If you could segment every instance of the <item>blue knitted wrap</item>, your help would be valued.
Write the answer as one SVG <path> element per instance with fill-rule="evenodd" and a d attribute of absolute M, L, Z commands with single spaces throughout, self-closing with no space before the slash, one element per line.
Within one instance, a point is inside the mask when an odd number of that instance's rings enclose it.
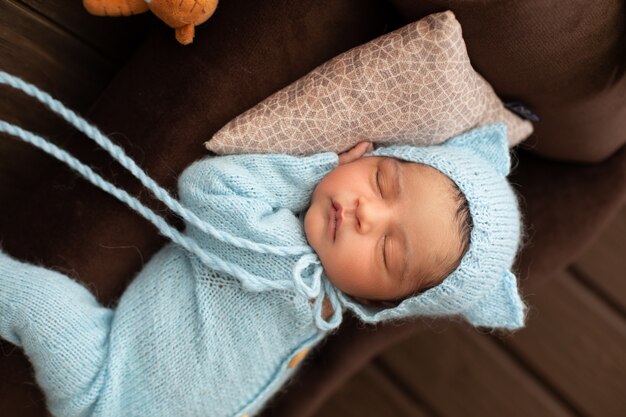
<path fill-rule="evenodd" d="M 296 370 L 290 363 L 299 352 L 313 348 L 329 331 L 340 324 L 341 308 L 327 321 L 317 313 L 316 305 L 328 294 L 317 257 L 307 245 L 298 213 L 306 208 L 314 187 L 337 163 L 337 154 L 325 153 L 306 157 L 279 155 L 242 155 L 203 159 L 189 166 L 178 180 L 181 205 L 218 228 L 217 238 L 188 223 L 184 235 L 197 244 L 199 251 L 221 259 L 212 266 L 206 264 L 211 258 L 204 259 L 175 243 L 168 244 L 151 258 L 127 288 L 114 309 L 101 307 L 90 292 L 73 280 L 57 272 L 15 260 L 0 252 L 0 337 L 24 349 L 35 368 L 37 381 L 45 393 L 50 411 L 58 417 L 89 416 L 107 417 L 130 416 L 198 416 L 232 417 L 255 414 Z M 225 232 L 237 243 L 248 242 L 240 247 L 222 241 Z M 231 264 L 237 267 L 232 275 L 217 268 L 229 269 Z M 287 247 L 295 248 L 294 254 L 285 253 Z"/>

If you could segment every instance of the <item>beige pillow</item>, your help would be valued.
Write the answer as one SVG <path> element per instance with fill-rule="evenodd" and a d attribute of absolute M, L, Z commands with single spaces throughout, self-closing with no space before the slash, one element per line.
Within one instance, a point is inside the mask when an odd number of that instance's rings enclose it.
<path fill-rule="evenodd" d="M 432 15 L 342 54 L 321 65 L 302 78 L 274 94 L 228 123 L 205 144 L 208 149 L 219 154 L 242 153 L 270 153 L 307 154 L 323 151 L 339 152 L 348 149 L 360 140 L 371 140 L 377 145 L 392 144 L 432 145 L 480 125 L 501 121 L 508 125 L 510 147 L 517 144 L 532 132 L 532 125 L 507 110 L 489 85 L 471 66 L 462 36 L 461 28 L 453 13 L 449 11 Z"/>

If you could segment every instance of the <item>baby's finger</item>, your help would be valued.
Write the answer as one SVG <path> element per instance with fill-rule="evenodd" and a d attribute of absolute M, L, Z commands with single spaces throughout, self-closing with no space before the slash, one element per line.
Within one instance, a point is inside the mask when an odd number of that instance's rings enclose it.
<path fill-rule="evenodd" d="M 364 154 L 373 150 L 373 146 L 371 142 L 367 141 L 363 141 L 359 143 L 353 148 L 358 158 L 359 157 L 360 157 L 364 155 Z"/>
<path fill-rule="evenodd" d="M 362 141 L 357 144 L 350 149 L 346 151 L 339 154 L 339 163 L 342 164 L 351 162 L 358 159 L 364 155 L 368 150 L 371 144 L 371 143 L 366 141 Z"/>

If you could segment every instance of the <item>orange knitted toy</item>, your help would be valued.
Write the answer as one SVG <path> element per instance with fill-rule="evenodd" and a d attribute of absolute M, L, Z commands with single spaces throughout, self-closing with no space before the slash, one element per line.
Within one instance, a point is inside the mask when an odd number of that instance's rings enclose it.
<path fill-rule="evenodd" d="M 218 0 L 83 0 L 83 4 L 87 11 L 91 14 L 99 16 L 127 16 L 142 13 L 150 10 L 158 17 L 175 30 L 176 39 L 185 46 L 193 41 L 195 30 L 195 26 L 205 22 L 213 13 L 217 6 Z"/>

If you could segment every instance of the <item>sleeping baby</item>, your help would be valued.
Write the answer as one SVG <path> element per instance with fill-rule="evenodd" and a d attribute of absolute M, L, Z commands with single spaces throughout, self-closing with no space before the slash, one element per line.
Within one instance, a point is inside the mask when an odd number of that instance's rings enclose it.
<path fill-rule="evenodd" d="M 146 217 L 172 241 L 153 256 L 128 287 L 114 309 L 101 306 L 89 290 L 61 273 L 15 260 L 0 250 L 0 337 L 24 349 L 32 364 L 53 416 L 250 416 L 258 413 L 267 401 L 295 373 L 299 359 L 339 326 L 347 310 L 367 323 L 413 317 L 459 316 L 476 326 L 513 329 L 523 326 L 525 310 L 511 269 L 520 241 L 520 215 L 515 194 L 506 180 L 510 165 L 505 125 L 497 124 L 477 128 L 438 145 L 425 147 L 395 146 L 374 149 L 365 142 L 340 155 L 329 152 L 300 157 L 277 154 L 208 157 L 190 165 L 179 178 L 179 202 L 168 195 L 140 171 L 134 174 L 187 223 L 184 232 L 178 231 L 132 197 L 102 179 L 68 155 L 34 135 L 1 121 L 0 128 L 51 153 Z M 132 165 L 114 144 L 107 149 L 127 167 Z"/>

